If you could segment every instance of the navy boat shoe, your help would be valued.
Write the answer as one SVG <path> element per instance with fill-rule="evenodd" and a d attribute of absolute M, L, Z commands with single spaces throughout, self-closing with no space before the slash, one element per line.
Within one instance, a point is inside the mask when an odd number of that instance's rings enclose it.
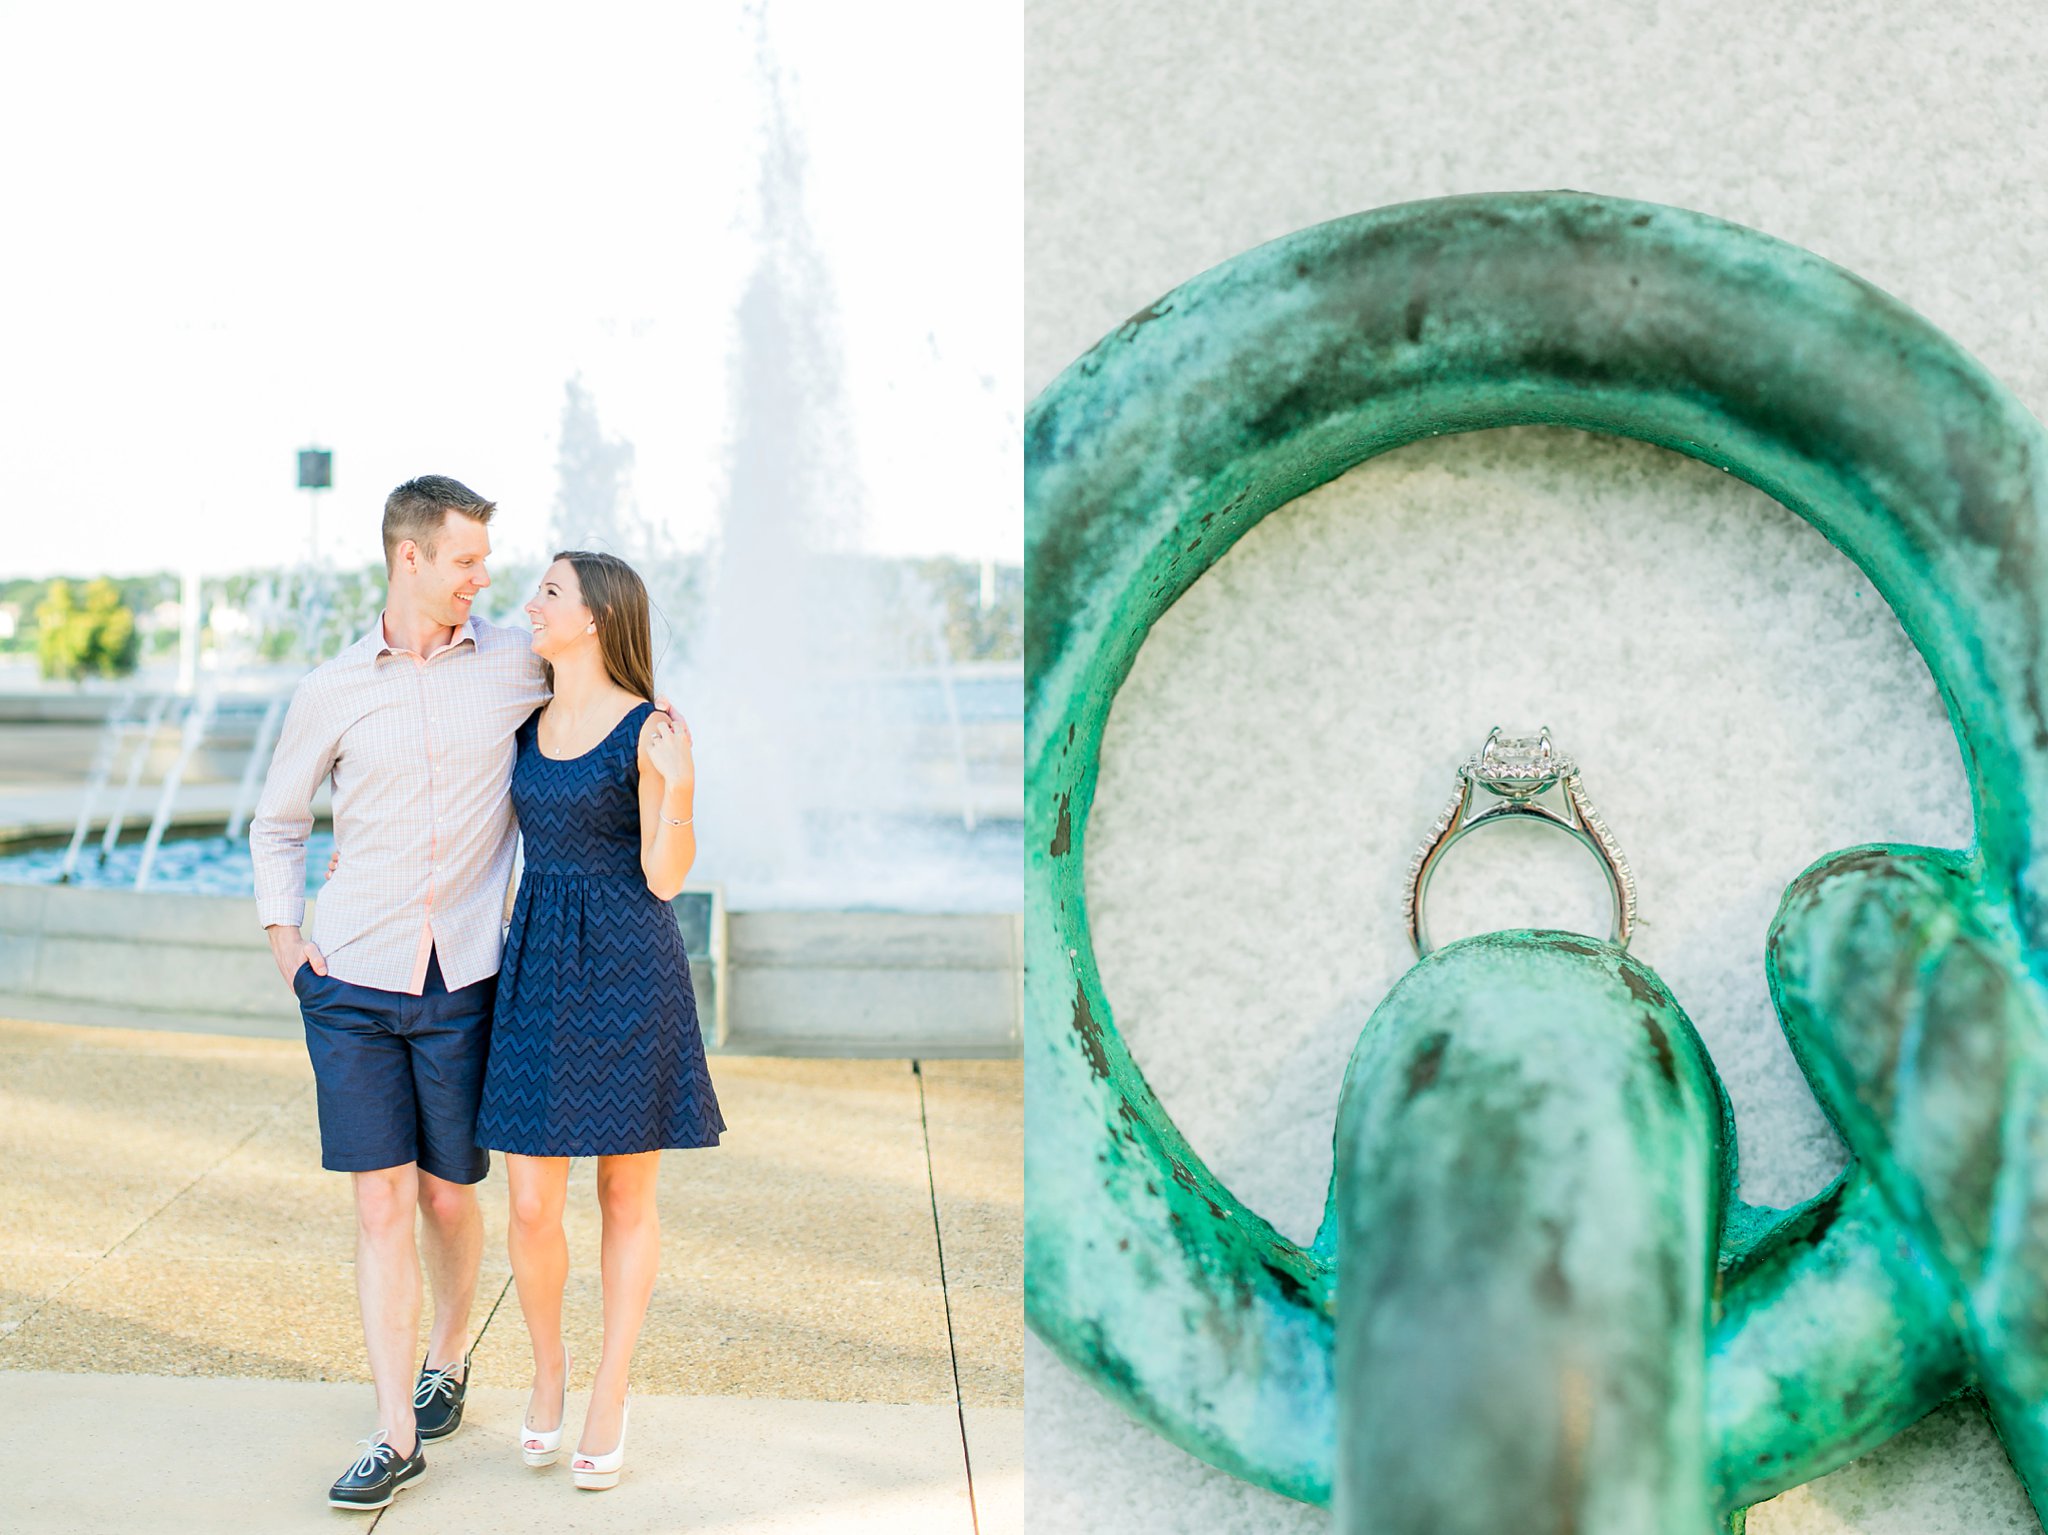
<path fill-rule="evenodd" d="M 467 1384 L 467 1359 L 440 1369 L 430 1368 L 423 1362 L 416 1384 L 413 1401 L 419 1438 L 423 1441 L 437 1441 L 453 1435 L 461 1425 Z M 456 1378 L 456 1371 L 461 1371 L 461 1378 Z"/>
<path fill-rule="evenodd" d="M 390 1505 L 399 1489 L 420 1479 L 426 1468 L 422 1445 L 418 1444 L 410 1457 L 402 1457 L 380 1434 L 376 1438 L 358 1442 L 365 1452 L 329 1489 L 329 1502 L 334 1507 L 356 1510 L 374 1510 Z"/>

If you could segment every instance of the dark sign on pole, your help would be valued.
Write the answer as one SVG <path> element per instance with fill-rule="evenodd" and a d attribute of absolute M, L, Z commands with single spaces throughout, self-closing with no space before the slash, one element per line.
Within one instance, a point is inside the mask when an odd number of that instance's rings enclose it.
<path fill-rule="evenodd" d="M 307 449 L 298 452 L 298 488 L 312 490 L 332 488 L 332 450 Z"/>

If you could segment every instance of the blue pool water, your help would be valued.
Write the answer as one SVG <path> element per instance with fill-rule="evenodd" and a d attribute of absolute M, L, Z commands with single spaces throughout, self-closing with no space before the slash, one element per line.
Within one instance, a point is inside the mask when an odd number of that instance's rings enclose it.
<path fill-rule="evenodd" d="M 246 841 L 216 836 L 164 840 L 158 848 L 149 890 L 254 898 L 253 867 Z M 101 862 L 96 838 L 82 848 L 70 883 L 91 888 L 133 888 L 143 849 L 141 841 L 121 843 Z M 0 857 L 0 879 L 13 883 L 57 883 L 67 850 L 59 847 Z M 316 831 L 308 841 L 306 893 L 315 895 L 325 882 L 326 864 L 333 850 L 332 832 Z"/>
<path fill-rule="evenodd" d="M 727 902 L 739 908 L 1002 912 L 1021 910 L 1023 849 L 1021 821 L 987 820 L 970 832 L 959 823 L 920 818 L 867 817 L 843 819 L 820 827 L 821 840 L 838 850 L 843 861 L 836 873 L 812 883 L 799 871 L 767 893 L 727 885 Z M 147 890 L 152 893 L 184 893 L 254 899 L 253 868 L 246 840 L 215 836 L 168 838 L 160 845 Z M 140 841 L 119 844 L 101 864 L 96 839 L 82 849 L 71 883 L 77 887 L 133 889 L 143 847 Z M 0 856 L 0 882 L 56 884 L 66 854 L 62 846 Z M 318 894 L 334 844 L 331 831 L 319 830 L 308 841 L 306 890 Z M 722 883 L 717 870 L 693 870 L 692 882 Z M 849 883 L 848 868 L 860 875 Z"/>

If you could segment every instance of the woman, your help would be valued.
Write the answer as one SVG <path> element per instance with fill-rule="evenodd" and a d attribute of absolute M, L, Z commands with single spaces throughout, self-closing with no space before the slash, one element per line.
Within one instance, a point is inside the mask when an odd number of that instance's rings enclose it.
<path fill-rule="evenodd" d="M 724 1126 L 708 1073 L 683 943 L 670 906 L 694 858 L 694 773 L 687 727 L 654 709 L 649 608 L 644 585 L 628 565 L 609 555 L 570 550 L 555 556 L 526 609 L 554 696 L 520 728 L 511 790 L 524 844 L 524 863 L 499 976 L 491 1048 L 477 1129 L 478 1145 L 504 1153 L 511 1201 L 508 1249 L 534 1352 L 535 1379 L 519 1442 L 528 1465 L 552 1465 L 560 1452 L 570 1362 L 560 1329 L 568 1256 L 562 1222 L 570 1156 L 595 1156 L 602 1223 L 603 1346 L 572 1469 L 579 1488 L 616 1486 L 624 1459 L 629 1366 L 660 1262 L 656 1183 L 661 1148 L 714 1146 Z"/>

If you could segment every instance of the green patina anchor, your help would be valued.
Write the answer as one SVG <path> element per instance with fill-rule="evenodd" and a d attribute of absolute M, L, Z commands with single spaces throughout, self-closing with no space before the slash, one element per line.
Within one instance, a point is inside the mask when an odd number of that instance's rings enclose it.
<path fill-rule="evenodd" d="M 2048 434 L 2014 398 L 1940 331 L 1887 295 L 1804 250 L 1684 209 L 1561 192 L 1478 195 L 1396 206 L 1301 231 L 1208 271 L 1127 322 L 1046 389 L 1027 419 L 1027 1308 L 1034 1330 L 1125 1409 L 1195 1455 L 1272 1491 L 1334 1507 L 1343 1531 L 1739 1531 L 1745 1508 L 1867 1452 L 1957 1392 L 1979 1392 L 2039 1515 L 2048 1508 L 2048 990 L 2048 639 Z M 1117 1033 L 1089 945 L 1081 859 L 1108 706 L 1157 617 L 1263 515 L 1367 458 L 1423 436 L 1525 423 L 1556 423 L 1643 439 L 1730 470 L 1810 520 L 1869 575 L 1927 661 L 1963 749 L 1978 831 L 1968 852 L 1877 846 L 1830 855 L 1792 885 L 1767 938 L 1771 993 L 1798 1060 L 1855 1158 L 1836 1184 L 1791 1211 L 1740 1202 L 1726 1095 L 1680 1007 L 1650 970 L 1612 944 L 1560 933 L 1496 933 L 1431 952 L 1380 1003 L 1347 1069 L 1328 1214 L 1309 1247 L 1286 1240 L 1213 1178 L 1152 1094 Z"/>

